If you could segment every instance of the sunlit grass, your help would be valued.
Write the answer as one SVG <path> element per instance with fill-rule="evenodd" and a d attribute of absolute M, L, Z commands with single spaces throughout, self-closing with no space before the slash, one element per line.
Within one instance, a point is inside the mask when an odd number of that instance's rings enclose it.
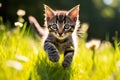
<path fill-rule="evenodd" d="M 16 28 L 12 30 L 7 30 L 3 24 L 1 26 L 0 24 L 0 28 L 4 27 L 4 29 L 0 29 L 0 80 L 27 80 L 29 77 L 30 73 L 36 64 L 35 63 L 37 59 L 38 53 L 37 45 L 33 39 L 31 38 L 33 37 L 24 36 L 25 28 L 26 24 L 24 24 L 24 28 L 20 30 L 19 28 Z M 23 67 L 19 68 L 20 66 L 18 64 L 21 64 L 21 65 Z M 17 65 L 16 62 L 18 63 Z"/>
<path fill-rule="evenodd" d="M 41 39 L 34 38 L 31 33 L 30 30 L 31 29 L 26 29 L 26 22 L 22 28 L 18 27 L 15 28 L 11 30 L 10 28 L 10 30 L 4 27 L 11 26 L 9 25 L 0 24 L 0 80 L 120 80 L 120 49 L 116 46 L 115 45 L 115 50 L 109 42 L 102 42 L 99 48 L 95 50 L 95 55 L 94 59 L 95 63 L 95 69 L 93 69 L 93 63 L 92 59 L 93 51 L 90 49 L 86 48 L 86 44 L 85 40 L 81 39 L 79 40 L 78 47 L 78 51 L 75 53 L 72 65 L 71 66 L 71 67 L 64 69 L 62 66 L 63 55 L 61 55 L 61 58 L 59 62 L 55 63 L 50 62 L 40 43 Z"/>

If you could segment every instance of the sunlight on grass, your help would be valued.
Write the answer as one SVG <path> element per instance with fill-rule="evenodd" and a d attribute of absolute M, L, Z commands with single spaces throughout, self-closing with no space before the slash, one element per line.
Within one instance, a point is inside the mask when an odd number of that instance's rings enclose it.
<path fill-rule="evenodd" d="M 27 80 L 29 77 L 30 73 L 35 65 L 35 63 L 37 59 L 37 54 L 35 50 L 35 47 L 37 50 L 37 45 L 33 39 L 29 36 L 30 37 L 26 36 L 23 36 L 24 33 L 23 33 L 25 29 L 24 28 L 20 30 L 21 29 L 16 28 L 16 29 L 9 31 L 7 29 L 3 29 L 1 30 L 0 28 L 0 42 L 1 40 L 0 45 L 0 80 Z M 4 25 L 0 25 L 0 27 L 4 26 L 5 27 Z M 25 24 L 24 24 L 25 26 L 24 27 L 27 25 Z"/>
<path fill-rule="evenodd" d="M 91 49 L 86 48 L 86 43 L 84 39 L 80 39 L 78 43 L 78 50 L 74 56 L 74 58 L 71 67 L 64 69 L 62 66 L 63 56 L 61 53 L 61 58 L 59 62 L 55 63 L 53 63 L 50 61 L 49 60 L 41 45 L 40 40 L 32 36 L 33 34 L 30 33 L 30 29 L 26 29 L 27 24 L 25 23 L 22 28 L 18 27 L 17 27 L 12 30 L 11 30 L 4 28 L 8 26 L 9 25 L 0 24 L 0 80 L 120 80 L 120 50 L 116 45 L 114 50 L 113 46 L 108 42 L 102 42 L 99 48 L 97 50 L 96 48 L 94 60 L 95 60 L 95 69 L 93 70 L 92 68 L 93 64 L 92 57 L 93 53 Z"/>

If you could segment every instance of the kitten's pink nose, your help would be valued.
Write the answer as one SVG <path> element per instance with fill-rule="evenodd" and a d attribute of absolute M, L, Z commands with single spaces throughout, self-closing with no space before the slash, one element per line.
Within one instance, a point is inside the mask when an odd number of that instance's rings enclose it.
<path fill-rule="evenodd" d="M 61 37 L 62 34 L 62 29 L 59 29 L 58 32 Z"/>
<path fill-rule="evenodd" d="M 62 33 L 59 33 L 60 36 L 62 36 Z"/>

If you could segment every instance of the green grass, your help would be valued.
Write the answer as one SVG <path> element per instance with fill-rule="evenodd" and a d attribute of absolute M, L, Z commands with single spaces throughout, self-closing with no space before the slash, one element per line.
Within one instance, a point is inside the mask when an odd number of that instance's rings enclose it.
<path fill-rule="evenodd" d="M 1 23 L 0 26 L 0 80 L 120 80 L 120 49 L 116 46 L 115 45 L 115 50 L 110 43 L 106 42 L 101 44 L 101 45 L 95 52 L 95 57 L 94 62 L 95 60 L 94 70 L 93 68 L 93 64 L 92 57 L 93 51 L 89 49 L 87 49 L 85 45 L 86 43 L 84 39 L 80 39 L 78 45 L 78 50 L 75 55 L 71 67 L 64 69 L 62 66 L 63 55 L 61 55 L 61 58 L 59 62 L 55 63 L 50 62 L 48 58 L 41 45 L 41 39 L 40 39 L 33 37 L 30 31 L 31 30 L 30 28 L 26 29 L 26 22 L 22 28 L 17 27 L 13 29 L 9 29 L 5 27 L 9 27 L 11 25 Z M 13 65 L 10 61 L 14 61 L 12 62 L 13 64 L 15 60 L 18 64 L 16 64 L 13 66 L 10 65 Z M 22 56 L 26 57 L 24 59 L 18 58 L 18 56 Z M 13 67 L 15 66 L 20 64 L 20 66 L 17 68 Z M 19 67 L 22 66 L 22 68 Z"/>

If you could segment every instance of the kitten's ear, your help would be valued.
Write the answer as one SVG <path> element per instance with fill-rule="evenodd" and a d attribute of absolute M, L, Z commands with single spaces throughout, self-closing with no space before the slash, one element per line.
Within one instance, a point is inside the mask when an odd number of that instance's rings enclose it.
<path fill-rule="evenodd" d="M 55 16 L 55 14 L 54 10 L 52 10 L 49 6 L 45 5 L 44 4 L 45 12 L 45 16 L 48 21 L 54 16 Z"/>
<path fill-rule="evenodd" d="M 70 10 L 69 10 L 67 14 L 72 20 L 76 21 L 78 16 L 79 16 L 79 6 L 81 5 L 78 5 L 74 7 Z"/>

